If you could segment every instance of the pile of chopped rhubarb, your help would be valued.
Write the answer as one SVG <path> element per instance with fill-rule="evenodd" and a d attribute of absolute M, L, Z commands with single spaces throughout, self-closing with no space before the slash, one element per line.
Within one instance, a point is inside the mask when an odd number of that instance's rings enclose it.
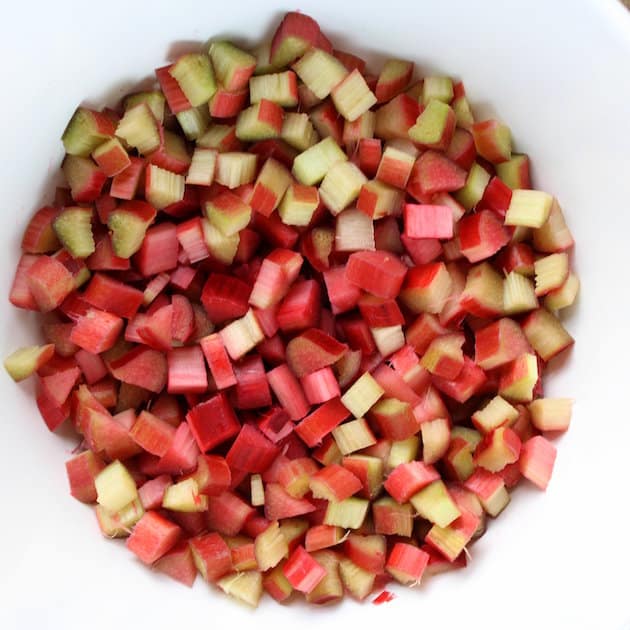
<path fill-rule="evenodd" d="M 141 561 L 190 587 L 198 575 L 240 601 L 256 606 L 264 590 L 281 603 L 297 592 L 316 605 L 339 601 L 346 593 L 362 601 L 391 581 L 414 586 L 426 575 L 467 565 L 467 549 L 510 502 L 510 490 L 523 479 L 545 490 L 557 455 L 551 438 L 569 427 L 572 400 L 543 397 L 542 375 L 549 361 L 574 343 L 557 314 L 575 301 L 579 282 L 570 268 L 571 235 L 557 199 L 531 187 L 528 156 L 513 152 L 509 127 L 496 120 L 475 121 L 462 83 L 440 75 L 415 78 L 413 62 L 391 58 L 373 75 L 360 57 L 335 49 L 313 18 L 288 12 L 271 39 L 252 52 L 220 40 L 156 70 L 155 89 L 127 95 L 116 109 L 77 108 L 63 134 L 65 188 L 57 189 L 53 202 L 35 212 L 26 229 L 10 299 L 16 307 L 41 312 L 46 345 L 20 349 L 4 361 L 16 382 L 34 373 L 37 405 L 50 432 L 69 422 L 81 439 L 77 454 L 66 463 L 71 495 L 94 508 L 103 535 L 121 539 Z"/>

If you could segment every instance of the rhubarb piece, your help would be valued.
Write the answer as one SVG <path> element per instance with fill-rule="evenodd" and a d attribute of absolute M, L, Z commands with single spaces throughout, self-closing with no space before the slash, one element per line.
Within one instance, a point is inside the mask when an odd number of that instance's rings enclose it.
<path fill-rule="evenodd" d="M 66 180 L 71 190 L 71 195 L 74 202 L 81 203 L 87 203 L 95 201 L 100 195 L 107 177 L 103 171 L 90 159 L 71 155 L 67 155 L 62 164 L 62 170 Z"/>
<path fill-rule="evenodd" d="M 389 555 L 387 561 L 386 570 L 395 579 L 402 584 L 415 584 L 419 583 L 428 564 L 429 560 L 429 554 L 419 548 L 403 542 L 397 542 L 394 546 Z"/>
<path fill-rule="evenodd" d="M 226 236 L 232 236 L 237 233 L 249 224 L 251 217 L 251 209 L 249 205 L 242 201 L 239 197 L 228 191 L 225 191 L 205 204 L 205 211 L 210 223 L 220 230 Z"/>
<path fill-rule="evenodd" d="M 53 227 L 53 223 L 59 212 L 57 208 L 50 206 L 44 206 L 37 211 L 30 220 L 24 232 L 21 244 L 22 251 L 29 254 L 41 254 L 52 253 L 59 249 L 60 245 L 59 241 Z"/>
<path fill-rule="evenodd" d="M 533 230 L 533 242 L 535 247 L 538 251 L 550 253 L 564 251 L 572 247 L 574 243 L 573 237 L 567 225 L 562 211 L 556 199 L 554 197 L 548 217 L 541 227 Z"/>
<path fill-rule="evenodd" d="M 410 501 L 417 513 L 424 518 L 441 527 L 446 527 L 456 519 L 461 516 L 461 512 L 457 507 L 444 484 L 441 480 L 436 480 L 412 496 L 410 497 Z"/>
<path fill-rule="evenodd" d="M 28 377 L 37 371 L 51 359 L 55 352 L 55 346 L 51 343 L 43 346 L 33 346 L 21 348 L 15 351 L 4 360 L 4 367 L 14 381 L 18 382 Z"/>
<path fill-rule="evenodd" d="M 114 126 L 105 114 L 83 107 L 78 107 L 63 132 L 62 139 L 66 153 L 77 156 L 86 157 L 98 146 L 114 135 Z"/>
<path fill-rule="evenodd" d="M 130 158 L 131 164 L 125 170 L 113 177 L 110 189 L 110 194 L 113 198 L 129 200 L 134 198 L 140 185 L 140 180 L 144 170 L 145 162 L 142 158 L 131 156 Z"/>
<path fill-rule="evenodd" d="M 253 73 L 256 66 L 256 60 L 254 56 L 238 48 L 230 42 L 226 41 L 214 41 L 209 48 L 209 55 L 217 78 L 220 84 L 228 90 L 235 91 L 247 86 L 250 77 Z"/>
<path fill-rule="evenodd" d="M 573 400 L 564 398 L 541 398 L 532 402 L 528 405 L 528 409 L 531 415 L 531 422 L 539 431 L 564 431 L 568 430 L 571 418 Z"/>
<path fill-rule="evenodd" d="M 215 176 L 215 181 L 229 188 L 233 189 L 253 181 L 255 177 L 256 167 L 256 156 L 251 154 L 238 152 L 225 152 L 218 155 Z"/>
<path fill-rule="evenodd" d="M 438 550 L 451 562 L 454 562 L 460 554 L 464 551 L 467 544 L 473 537 L 480 523 L 480 518 L 470 511 L 464 509 L 460 518 L 445 528 L 434 525 L 425 537 L 425 541 Z"/>
<path fill-rule="evenodd" d="M 510 315 L 535 310 L 538 306 L 538 300 L 536 296 L 534 285 L 531 280 L 516 271 L 512 271 L 506 277 L 504 281 L 503 306 L 505 313 Z M 548 297 L 552 299 L 553 290 Z"/>
<path fill-rule="evenodd" d="M 154 455 L 161 456 L 165 455 L 169 449 L 174 438 L 175 430 L 169 423 L 146 411 L 142 411 L 129 431 L 129 436 L 141 447 L 146 451 Z"/>
<path fill-rule="evenodd" d="M 452 380 L 457 377 L 463 368 L 464 360 L 462 349 L 465 340 L 463 335 L 459 334 L 446 334 L 438 337 L 432 341 L 422 357 L 421 365 L 429 371 L 430 373 L 448 380 Z"/>
<path fill-rule="evenodd" d="M 509 234 L 497 217 L 495 213 L 489 210 L 483 210 L 475 214 L 464 217 L 459 223 L 459 241 L 462 254 L 473 264 L 492 256 L 509 242 Z"/>
<path fill-rule="evenodd" d="M 467 312 L 475 316 L 484 318 L 495 317 L 503 313 L 503 279 L 488 263 L 484 262 L 469 269 L 464 289 L 459 297 L 461 307 Z"/>
<path fill-rule="evenodd" d="M 506 507 L 510 500 L 510 497 L 506 490 L 503 480 L 499 475 L 491 473 L 482 468 L 477 468 L 471 477 L 466 480 L 464 487 L 474 493 L 479 499 L 485 511 L 491 516 L 495 517 Z"/>
<path fill-rule="evenodd" d="M 404 440 L 394 441 L 391 446 L 390 452 L 386 463 L 389 469 L 391 470 L 395 469 L 398 465 L 411 462 L 415 460 L 417 456 L 419 448 L 419 437 L 414 435 Z"/>
<path fill-rule="evenodd" d="M 284 107 L 290 108 L 296 106 L 298 102 L 298 95 L 297 78 L 295 73 L 291 71 L 286 72 L 265 74 L 262 76 L 255 76 L 249 79 L 250 102 L 255 103 L 259 102 L 263 99 L 266 99 Z"/>
<path fill-rule="evenodd" d="M 217 586 L 227 594 L 239 601 L 253 608 L 257 607 L 263 591 L 262 576 L 260 571 L 250 570 L 231 574 L 222 578 L 217 581 Z"/>
<path fill-rule="evenodd" d="M 455 194 L 456 200 L 467 210 L 473 209 L 482 198 L 487 185 L 490 180 L 490 175 L 479 163 L 475 162 L 469 170 L 465 185 Z"/>
<path fill-rule="evenodd" d="M 423 464 L 422 462 L 412 461 L 412 462 L 400 464 L 389 475 L 384 485 L 388 493 L 399 503 L 404 503 L 408 502 L 410 498 L 422 489 L 440 478 L 438 473 L 432 466 Z"/>
<path fill-rule="evenodd" d="M 485 405 L 485 406 L 474 413 L 471 417 L 473 423 L 482 433 L 488 433 L 499 427 L 512 424 L 518 418 L 519 414 L 518 410 L 500 396 L 496 396 Z"/>
<path fill-rule="evenodd" d="M 414 267 L 408 271 L 405 282 L 400 293 L 401 300 L 409 309 L 416 313 L 426 312 L 431 313 L 440 313 L 450 294 L 452 283 L 451 277 L 444 263 L 431 263 Z"/>
<path fill-rule="evenodd" d="M 191 163 L 186 178 L 186 184 L 191 184 L 205 186 L 209 186 L 213 183 L 215 174 L 217 159 L 217 151 L 213 149 L 197 147 L 193 154 Z"/>
<path fill-rule="evenodd" d="M 189 347 L 172 349 L 168 354 L 167 358 L 168 362 L 168 378 L 167 391 L 174 394 L 187 393 L 201 393 L 206 391 L 208 387 L 208 382 L 202 350 L 197 346 L 191 346 Z"/>
<path fill-rule="evenodd" d="M 192 513 L 197 512 L 205 512 L 207 509 L 208 498 L 204 495 L 200 494 L 197 482 L 192 478 L 188 478 L 166 488 L 162 502 L 162 506 L 166 509 L 178 512 Z"/>
<path fill-rule="evenodd" d="M 404 211 L 405 235 L 411 238 L 417 239 L 424 238 L 439 238 L 448 239 L 453 237 L 453 217 L 451 208 L 444 206 L 405 204 Z"/>
<path fill-rule="evenodd" d="M 331 365 L 340 359 L 346 351 L 348 347 L 317 329 L 312 328 L 294 338 L 287 344 L 286 353 L 287 363 L 297 377 L 301 378 L 305 375 Z"/>
<path fill-rule="evenodd" d="M 267 217 L 277 208 L 291 183 L 291 178 L 287 169 L 277 161 L 272 158 L 267 159 L 256 180 L 250 201 L 252 208 L 261 214 Z"/>
<path fill-rule="evenodd" d="M 476 448 L 474 458 L 475 465 L 482 467 L 491 472 L 498 472 L 508 465 L 518 461 L 521 447 L 521 441 L 514 431 L 507 427 L 498 427 L 486 435 Z"/>
<path fill-rule="evenodd" d="M 383 396 L 384 391 L 369 373 L 365 372 L 344 394 L 341 399 L 342 404 L 357 418 L 361 417 Z"/>
<path fill-rule="evenodd" d="M 307 594 L 313 591 L 318 584 L 323 580 L 326 574 L 326 569 L 311 556 L 303 547 L 298 546 L 293 552 L 283 567 L 283 572 L 289 582 L 293 588 Z"/>
<path fill-rule="evenodd" d="M 377 98 L 370 89 L 361 73 L 356 68 L 344 78 L 332 89 L 331 94 L 332 100 L 336 108 L 346 120 L 353 121 L 367 111 L 377 102 Z"/>
<path fill-rule="evenodd" d="M 320 99 L 326 98 L 337 85 L 345 78 L 348 73 L 343 64 L 332 55 L 318 48 L 310 48 L 292 67 L 293 69 L 301 79 L 316 96 Z"/>
<path fill-rule="evenodd" d="M 574 273 L 569 273 L 567 278 L 563 285 L 556 289 L 549 292 L 546 296 L 544 302 L 545 307 L 550 310 L 560 310 L 572 305 L 576 300 L 580 284 L 578 277 Z"/>
<path fill-rule="evenodd" d="M 300 152 L 304 151 L 315 144 L 319 138 L 307 114 L 294 112 L 286 112 L 284 116 L 280 137 L 289 145 Z"/>
<path fill-rule="evenodd" d="M 147 229 L 157 215 L 155 209 L 146 203 L 135 201 L 123 203 L 109 215 L 107 222 L 108 226 L 112 233 L 112 246 L 115 254 L 123 258 L 129 258 L 141 248 Z"/>
<path fill-rule="evenodd" d="M 147 155 L 159 148 L 163 140 L 163 131 L 160 124 L 156 119 L 148 104 L 141 103 L 126 110 L 117 127 L 115 134 L 129 145 L 135 148 L 143 155 Z"/>
<path fill-rule="evenodd" d="M 356 529 L 360 528 L 364 521 L 369 507 L 369 500 L 352 497 L 339 502 L 329 502 L 324 519 L 324 524 L 336 526 L 348 529 Z"/>
<path fill-rule="evenodd" d="M 250 304 L 260 309 L 266 309 L 281 301 L 288 291 L 291 284 L 295 281 L 302 265 L 303 260 L 301 254 L 284 249 L 277 249 L 264 259 L 261 266 L 249 299 Z"/>
<path fill-rule="evenodd" d="M 539 378 L 539 371 L 537 358 L 534 354 L 526 353 L 516 358 L 503 369 L 499 384 L 499 394 L 503 397 L 516 402 L 529 402 L 533 399 L 535 386 Z"/>
<path fill-rule="evenodd" d="M 364 418 L 360 418 L 355 420 L 344 423 L 332 430 L 332 434 L 339 449 L 342 455 L 347 455 L 354 452 L 371 446 L 376 443 L 376 439 L 369 426 Z"/>
<path fill-rule="evenodd" d="M 277 398 L 292 420 L 299 420 L 306 416 L 310 407 L 306 400 L 302 389 L 298 381 L 291 370 L 286 364 L 282 364 L 267 373 L 267 378 L 272 389 Z"/>
<path fill-rule="evenodd" d="M 222 329 L 219 333 L 223 343 L 230 357 L 234 360 L 240 359 L 264 339 L 264 335 L 251 308 L 244 316 L 239 319 L 233 321 Z"/>
<path fill-rule="evenodd" d="M 97 491 L 95 483 L 96 478 L 102 470 L 107 466 L 99 455 L 87 450 L 71 459 L 66 462 L 66 470 L 69 482 L 71 495 L 78 500 L 87 503 L 94 503 L 97 499 Z"/>
<path fill-rule="evenodd" d="M 109 465 L 97 474 L 94 480 L 94 484 L 97 495 L 96 499 L 99 505 L 111 512 L 117 512 L 137 498 L 137 490 L 135 482 L 124 465 L 119 461 L 115 461 Z"/>
<path fill-rule="evenodd" d="M 129 549 L 143 562 L 147 564 L 153 564 L 173 547 L 177 543 L 182 531 L 179 527 L 156 512 L 150 511 L 145 513 L 135 526 L 126 544 Z"/>
<path fill-rule="evenodd" d="M 254 426 L 246 424 L 242 428 L 227 454 L 225 459 L 231 468 L 249 472 L 264 472 L 271 464 L 278 454 L 278 448 L 274 445 L 259 431 Z"/>
<path fill-rule="evenodd" d="M 569 273 L 569 262 L 567 253 L 555 253 L 539 259 L 534 263 L 535 281 L 536 285 L 535 289 L 535 293 L 538 297 L 546 295 L 552 291 L 560 288 L 567 280 Z"/>
<path fill-rule="evenodd" d="M 503 318 L 491 324 L 480 329 L 475 332 L 475 362 L 484 369 L 492 369 L 506 364 L 528 351 L 529 344 L 521 328 L 513 319 Z"/>
<path fill-rule="evenodd" d="M 235 406 L 240 409 L 252 409 L 269 406 L 272 402 L 271 394 L 266 376 L 262 359 L 259 355 L 253 355 L 234 364 L 234 371 L 237 382 L 235 390 Z"/>
<path fill-rule="evenodd" d="M 363 184 L 367 182 L 367 178 L 363 174 L 358 167 L 350 162 L 344 161 L 335 164 L 329 169 L 320 185 L 319 193 L 323 202 L 333 215 L 338 214 L 356 200 Z"/>
<path fill-rule="evenodd" d="M 189 539 L 189 544 L 195 565 L 205 580 L 209 582 L 215 582 L 226 574 L 232 570 L 232 563 L 230 549 L 220 535 L 213 532 Z"/>
<path fill-rule="evenodd" d="M 353 254 L 349 257 L 346 273 L 348 280 L 362 289 L 381 298 L 393 298 L 397 296 L 406 274 L 407 270 L 397 257 L 387 253 L 378 252 L 360 252 Z"/>
<path fill-rule="evenodd" d="M 384 397 L 370 408 L 369 417 L 372 423 L 375 424 L 378 430 L 385 438 L 395 440 L 405 440 L 418 431 L 418 424 L 414 416 L 412 407 L 408 402 L 404 402 L 394 398 Z M 367 399 L 366 404 L 371 401 Z"/>
<path fill-rule="evenodd" d="M 495 120 L 488 120 L 474 123 L 470 128 L 478 155 L 493 163 L 499 163 L 508 161 L 511 157 L 511 135 L 509 127 L 500 123 Z"/>
<path fill-rule="evenodd" d="M 215 333 L 200 340 L 201 347 L 216 385 L 218 389 L 224 389 L 236 384 L 236 378 L 234 374 L 233 368 L 220 335 Z"/>
<path fill-rule="evenodd" d="M 375 95 L 379 103 L 388 101 L 406 89 L 411 79 L 414 68 L 413 62 L 397 59 L 388 59 L 381 70 L 376 84 Z"/>
<path fill-rule="evenodd" d="M 320 30 L 318 24 L 309 16 L 296 12 L 287 12 L 274 34 L 271 43 L 269 60 L 273 67 L 283 67 L 302 55 L 312 46 L 316 46 L 320 36 Z"/>
<path fill-rule="evenodd" d="M 402 195 L 400 190 L 376 180 L 371 180 L 362 185 L 356 204 L 357 208 L 376 221 L 386 216 L 395 215 L 399 213 L 402 203 Z"/>
<path fill-rule="evenodd" d="M 556 447 L 542 436 L 534 436 L 527 441 L 523 446 L 519 460 L 519 469 L 522 475 L 542 490 L 546 490 L 552 474 L 556 456 Z"/>
<path fill-rule="evenodd" d="M 201 451 L 205 452 L 234 436 L 240 431 L 240 425 L 224 394 L 218 394 L 207 401 L 197 405 L 188 412 L 187 417 L 190 428 Z"/>
<path fill-rule="evenodd" d="M 175 173 L 152 164 L 147 167 L 145 178 L 145 197 L 149 203 L 159 210 L 184 199 L 185 181 L 184 177 Z"/>
<path fill-rule="evenodd" d="M 444 151 L 449 145 L 451 141 L 455 127 L 455 114 L 449 105 L 432 97 L 425 106 L 424 110 L 420 114 L 417 119 L 415 124 L 409 129 L 408 134 L 413 141 L 423 145 L 428 148 Z"/>
<path fill-rule="evenodd" d="M 204 54 L 189 53 L 181 56 L 169 69 L 169 73 L 175 80 L 188 101 L 192 107 L 196 107 L 205 103 L 211 98 L 216 90 L 216 83 L 212 66 L 209 57 Z"/>
<path fill-rule="evenodd" d="M 506 185 L 513 190 L 520 189 L 527 189 L 531 188 L 529 167 L 529 159 L 527 155 L 513 153 L 511 159 L 496 165 L 497 174 Z"/>
<path fill-rule="evenodd" d="M 111 138 L 98 146 L 92 153 L 92 157 L 96 163 L 108 177 L 114 177 L 126 169 L 131 163 L 128 153 L 117 138 Z"/>
<path fill-rule="evenodd" d="M 383 152 L 375 175 L 376 179 L 384 183 L 399 189 L 405 189 L 411 175 L 417 154 L 415 150 L 411 152 L 396 147 L 388 144 Z"/>
<path fill-rule="evenodd" d="M 454 88 L 452 79 L 448 77 L 438 76 L 429 76 L 424 78 L 422 85 L 422 102 L 426 105 L 433 99 L 435 99 L 448 104 L 453 98 L 454 94 Z"/>
<path fill-rule="evenodd" d="M 372 516 L 374 523 L 374 529 L 377 534 L 408 537 L 412 536 L 413 526 L 413 507 L 409 504 L 400 504 L 393 499 L 387 497 L 383 497 L 372 503 Z"/>
<path fill-rule="evenodd" d="M 324 525 L 317 525 L 312 527 L 307 531 L 305 539 L 305 549 L 309 552 L 315 551 L 334 546 L 338 544 L 344 540 L 344 532 L 342 528 L 334 526 Z"/>
<path fill-rule="evenodd" d="M 159 559 L 154 565 L 154 569 L 169 576 L 187 586 L 191 588 L 197 575 L 197 572 L 190 547 L 187 543 L 182 541 L 176 545 Z"/>
<path fill-rule="evenodd" d="M 573 344 L 574 340 L 555 316 L 545 309 L 537 309 L 530 314 L 522 324 L 522 328 L 528 341 L 540 357 L 546 362 L 562 351 Z"/>
<path fill-rule="evenodd" d="M 282 128 L 283 112 L 282 108 L 275 103 L 266 99 L 261 99 L 260 101 L 241 111 L 238 116 L 236 124 L 236 136 L 239 140 L 250 142 L 279 137 Z"/>
<path fill-rule="evenodd" d="M 305 150 L 296 157 L 293 164 L 292 173 L 301 184 L 310 185 L 318 184 L 325 176 L 332 166 L 338 162 L 347 160 L 346 156 L 332 137 L 328 137 Z"/>
<path fill-rule="evenodd" d="M 417 101 L 406 94 L 400 94 L 391 100 L 390 102 L 376 110 L 375 119 L 375 134 L 380 138 L 386 140 L 390 140 L 395 138 L 408 139 L 408 130 L 414 125 L 419 114 L 419 105 Z"/>
<path fill-rule="evenodd" d="M 161 91 L 157 90 L 155 91 L 150 91 L 140 92 L 128 95 L 124 100 L 124 107 L 125 111 L 141 103 L 146 103 L 149 107 L 157 120 L 162 123 L 164 118 L 165 100 L 166 100 L 164 95 Z"/>
<path fill-rule="evenodd" d="M 553 197 L 546 193 L 539 191 L 518 189 L 513 190 L 511 200 L 505 216 L 505 225 L 537 228 L 541 228 L 549 218 L 550 213 L 553 202 Z"/>

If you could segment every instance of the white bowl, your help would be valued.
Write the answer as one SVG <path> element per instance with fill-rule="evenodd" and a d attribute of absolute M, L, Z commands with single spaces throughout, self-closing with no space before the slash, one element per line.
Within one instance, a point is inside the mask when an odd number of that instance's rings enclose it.
<path fill-rule="evenodd" d="M 16 387 L 3 372 L 0 381 L 5 410 L 0 421 L 2 495 L 0 589 L 0 627 L 58 629 L 244 627 L 249 623 L 261 628 L 317 627 L 346 628 L 398 627 L 621 630 L 629 627 L 628 462 L 630 423 L 627 404 L 629 339 L 628 249 L 630 182 L 630 16 L 613 0 L 570 0 L 536 3 L 525 0 L 374 1 L 302 0 L 298 8 L 314 16 L 338 46 L 375 55 L 393 55 L 416 60 L 420 72 L 441 72 L 464 78 L 470 99 L 480 115 L 495 115 L 511 126 L 517 148 L 531 155 L 535 185 L 559 197 L 577 242 L 575 256 L 582 283 L 582 298 L 566 322 L 578 342 L 562 370 L 550 379 L 549 393 L 577 398 L 571 431 L 560 440 L 556 471 L 547 494 L 519 488 L 507 510 L 473 548 L 468 570 L 440 576 L 413 590 L 394 588 L 398 598 L 380 607 L 350 602 L 319 610 L 298 604 L 282 608 L 267 598 L 256 613 L 246 610 L 199 581 L 191 591 L 141 566 L 121 544 L 101 538 L 92 511 L 69 497 L 63 464 L 75 442 L 48 433 L 32 401 L 32 383 Z M 20 1 L 4 8 L 0 39 L 5 75 L 0 121 L 3 154 L 0 293 L 7 296 L 27 216 L 47 197 L 62 154 L 59 134 L 78 102 L 112 103 L 166 60 L 169 50 L 219 35 L 252 42 L 268 34 L 291 3 L 243 1 L 222 4 L 195 0 L 136 2 L 112 0 L 100 5 L 64 0 L 39 6 Z M 10 308 L 5 299 L 0 308 L 3 356 L 34 339 L 35 316 Z"/>

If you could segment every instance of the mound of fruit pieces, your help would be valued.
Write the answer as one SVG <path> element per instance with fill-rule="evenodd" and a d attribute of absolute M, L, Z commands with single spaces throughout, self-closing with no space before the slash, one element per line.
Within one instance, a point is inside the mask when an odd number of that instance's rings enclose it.
<path fill-rule="evenodd" d="M 528 156 L 512 152 L 509 128 L 495 120 L 475 121 L 462 84 L 440 75 L 413 81 L 413 62 L 391 59 L 373 76 L 362 58 L 334 49 L 313 18 L 289 12 L 270 41 L 251 53 L 222 40 L 156 70 L 156 89 L 128 95 L 117 110 L 77 108 L 63 135 L 66 189 L 58 189 L 53 204 L 38 210 L 27 227 L 10 299 L 18 307 L 45 313 L 43 332 L 48 344 L 17 350 L 4 364 L 16 381 L 36 372 L 38 409 L 52 432 L 68 419 L 82 439 L 77 453 L 66 465 L 72 496 L 95 506 L 99 527 L 107 537 L 126 537 L 127 547 L 143 562 L 190 586 L 198 574 L 239 600 L 256 606 L 264 590 L 281 602 L 297 591 L 316 604 L 338 601 L 347 593 L 362 600 L 391 580 L 414 585 L 427 573 L 466 566 L 466 548 L 508 504 L 511 490 L 523 477 L 544 490 L 552 472 L 557 450 L 548 438 L 569 428 L 571 400 L 544 398 L 541 377 L 547 362 L 574 342 L 556 314 L 574 301 L 579 286 L 566 254 L 574 242 L 555 198 L 530 186 Z"/>

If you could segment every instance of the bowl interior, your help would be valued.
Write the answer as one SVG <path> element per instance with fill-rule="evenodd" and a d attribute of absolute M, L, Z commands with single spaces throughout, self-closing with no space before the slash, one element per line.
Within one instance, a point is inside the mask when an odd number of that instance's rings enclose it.
<path fill-rule="evenodd" d="M 616 523 L 627 523 L 628 508 L 618 491 L 627 474 L 624 462 L 630 431 L 625 404 L 629 298 L 626 271 L 630 189 L 628 152 L 630 87 L 630 19 L 614 0 L 564 0 L 533 7 L 525 0 L 506 2 L 450 0 L 442 3 L 366 0 L 360 4 L 303 0 L 298 7 L 316 18 L 337 47 L 364 54 L 377 70 L 382 59 L 393 56 L 415 60 L 417 76 L 438 72 L 462 78 L 477 118 L 496 117 L 510 125 L 517 150 L 531 155 L 534 185 L 557 196 L 576 239 L 575 264 L 582 281 L 582 297 L 564 321 L 577 340 L 576 348 L 551 369 L 547 393 L 577 398 L 572 430 L 560 440 L 556 472 L 547 494 L 519 488 L 506 512 L 473 548 L 470 569 L 432 579 L 414 592 L 395 587 L 396 600 L 380 607 L 350 603 L 318 611 L 298 604 L 283 608 L 267 600 L 256 614 L 245 610 L 198 582 L 191 591 L 145 569 L 118 543 L 101 539 L 92 511 L 69 497 L 63 464 L 77 443 L 68 435 L 49 435 L 37 414 L 30 382 L 16 387 L 4 373 L 0 378 L 4 410 L 1 427 L 5 554 L 0 573 L 4 594 L 0 622 L 5 628 L 56 628 L 155 627 L 220 622 L 278 628 L 322 624 L 375 626 L 385 623 L 439 622 L 445 627 L 483 627 L 525 629 L 544 619 L 544 628 L 616 628 L 629 619 L 623 600 L 628 581 L 615 579 L 615 572 L 630 560 Z M 87 5 L 63 0 L 34 9 L 25 3 L 13 4 L 1 28 L 0 45 L 12 70 L 1 107 L 0 126 L 5 154 L 0 229 L 2 234 L 0 291 L 7 296 L 23 230 L 31 212 L 51 195 L 62 153 L 60 134 L 77 103 L 113 104 L 170 58 L 218 35 L 249 45 L 270 34 L 287 7 L 285 3 L 242 0 L 227 7 L 193 1 L 134 3 L 112 0 L 96 14 Z M 36 316 L 12 309 L 5 300 L 0 308 L 3 355 L 36 336 Z M 592 538 L 601 526 L 611 528 L 611 536 Z"/>

